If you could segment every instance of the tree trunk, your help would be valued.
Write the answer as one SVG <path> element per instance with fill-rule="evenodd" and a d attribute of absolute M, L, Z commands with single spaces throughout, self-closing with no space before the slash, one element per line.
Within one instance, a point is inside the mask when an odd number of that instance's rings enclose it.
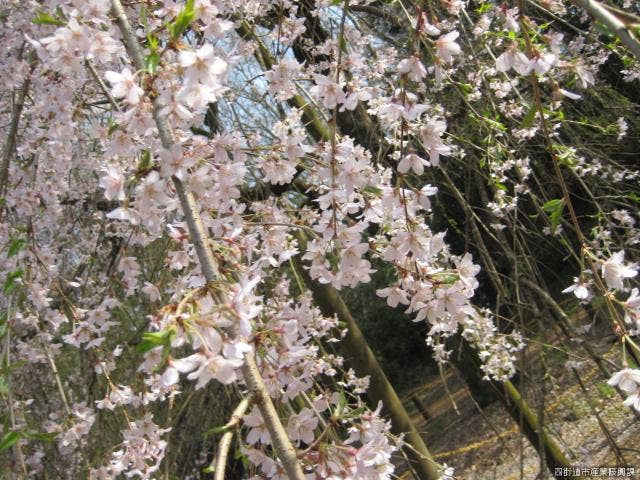
<path fill-rule="evenodd" d="M 480 368 L 480 361 L 474 349 L 466 340 L 462 339 L 459 348 L 460 355 L 452 360 L 465 380 L 475 400 L 482 406 L 488 405 L 492 399 L 501 401 L 512 418 L 520 427 L 521 431 L 540 455 L 544 458 L 551 474 L 558 478 L 565 478 L 560 475 L 556 475 L 555 468 L 570 467 L 571 463 L 565 455 L 562 449 L 544 428 L 540 429 L 538 417 L 525 400 L 517 388 L 511 381 L 499 382 L 482 380 L 482 374 Z"/>
<path fill-rule="evenodd" d="M 329 316 L 337 315 L 339 320 L 347 324 L 348 332 L 344 339 L 340 343 L 345 361 L 361 376 L 370 375 L 368 397 L 371 408 L 375 408 L 378 402 L 382 402 L 391 419 L 393 434 L 405 434 L 405 442 L 412 447 L 406 450 L 412 467 L 418 474 L 421 480 L 438 480 L 440 476 L 437 464 L 432 457 L 427 447 L 410 418 L 405 408 L 374 355 L 357 323 L 337 291 L 329 285 L 321 284 L 311 279 L 299 260 L 296 258 L 296 268 L 313 294 L 314 299 L 324 315 Z"/>

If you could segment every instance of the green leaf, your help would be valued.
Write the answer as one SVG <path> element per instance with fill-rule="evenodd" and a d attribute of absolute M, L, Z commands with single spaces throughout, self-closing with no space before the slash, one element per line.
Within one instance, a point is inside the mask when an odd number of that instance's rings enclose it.
<path fill-rule="evenodd" d="M 43 11 L 37 11 L 36 17 L 30 21 L 35 24 L 48 25 L 65 26 L 66 22 L 58 18 L 57 18 L 50 14 Z"/>
<path fill-rule="evenodd" d="M 7 257 L 9 258 L 15 256 L 24 246 L 26 242 L 23 238 L 13 238 L 10 245 L 8 249 Z"/>
<path fill-rule="evenodd" d="M 9 273 L 5 282 L 3 289 L 4 293 L 8 293 L 14 286 L 15 285 L 15 281 L 19 278 L 24 274 L 24 270 L 22 269 L 18 269 L 14 271 Z"/>
<path fill-rule="evenodd" d="M 1 452 L 10 448 L 18 442 L 22 436 L 21 432 L 8 432 L 0 442 L 0 452 Z"/>
<path fill-rule="evenodd" d="M 345 417 L 346 418 L 356 418 L 358 417 L 367 411 L 367 407 L 365 406 L 361 406 L 349 412 L 348 413 Z"/>
<path fill-rule="evenodd" d="M 225 433 L 231 429 L 227 426 L 222 426 L 214 427 L 208 430 L 204 433 L 204 436 L 208 436 L 215 435 L 223 433 Z"/>
<path fill-rule="evenodd" d="M 460 82 L 459 81 L 458 85 L 464 94 L 466 95 L 470 94 L 473 90 L 473 86 L 470 83 Z"/>
<path fill-rule="evenodd" d="M 168 347 L 170 344 L 171 340 L 175 333 L 173 330 L 164 330 L 159 332 L 147 332 L 143 334 L 143 339 L 137 347 L 137 351 L 140 353 L 144 353 L 153 349 L 159 346 Z"/>
<path fill-rule="evenodd" d="M 521 122 L 519 128 L 523 129 L 531 127 L 535 119 L 537 111 L 537 109 L 534 104 L 529 109 L 524 117 Z"/>
<path fill-rule="evenodd" d="M 364 192 L 367 193 L 377 196 L 382 196 L 383 192 L 382 189 L 379 188 L 373 185 L 369 185 L 364 188 Z"/>
<path fill-rule="evenodd" d="M 577 161 L 578 160 L 574 149 L 573 148 L 558 144 L 554 144 L 554 151 L 556 152 L 559 163 L 564 166 L 571 168 L 575 166 Z"/>
<path fill-rule="evenodd" d="M 26 438 L 44 442 L 49 443 L 54 441 L 58 434 L 57 432 L 26 432 L 22 435 Z"/>
<path fill-rule="evenodd" d="M 552 199 L 545 203 L 541 208 L 548 214 L 551 225 L 551 230 L 555 231 L 560 222 L 563 210 L 564 210 L 564 199 Z"/>
<path fill-rule="evenodd" d="M 476 8 L 475 12 L 478 14 L 483 14 L 489 12 L 493 7 L 490 3 L 484 2 L 483 2 Z"/>
<path fill-rule="evenodd" d="M 141 154 L 137 168 L 138 172 L 143 172 L 148 169 L 151 168 L 152 164 L 151 158 L 151 154 L 149 149 L 145 149 Z"/>
<path fill-rule="evenodd" d="M 627 194 L 626 197 L 627 198 L 636 202 L 636 203 L 640 203 L 640 195 L 638 195 L 632 192 L 632 193 Z"/>
<path fill-rule="evenodd" d="M 154 52 L 144 57 L 145 67 L 146 71 L 151 75 L 154 76 L 156 75 L 158 66 L 159 65 L 160 57 L 159 53 Z"/>
<path fill-rule="evenodd" d="M 348 402 L 347 398 L 344 392 L 342 391 L 339 392 L 339 397 L 338 406 L 341 411 L 343 409 L 347 406 Z"/>
<path fill-rule="evenodd" d="M 149 34 L 148 33 L 146 37 L 147 39 L 147 45 L 151 53 L 152 52 L 157 52 L 159 46 L 159 42 L 158 38 L 153 35 Z"/>
<path fill-rule="evenodd" d="M 169 31 L 171 35 L 171 40 L 176 41 L 188 27 L 195 18 L 194 0 L 187 0 L 184 9 L 178 14 L 173 22 L 169 26 Z"/>
<path fill-rule="evenodd" d="M 109 138 L 113 133 L 119 126 L 113 119 L 112 117 L 108 118 L 108 131 L 107 133 Z"/>

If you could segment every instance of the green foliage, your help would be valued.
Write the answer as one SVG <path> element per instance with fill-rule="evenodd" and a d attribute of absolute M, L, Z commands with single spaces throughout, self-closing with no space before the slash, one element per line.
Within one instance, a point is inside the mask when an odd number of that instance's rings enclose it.
<path fill-rule="evenodd" d="M 66 26 L 66 21 L 64 20 L 60 10 L 58 9 L 55 16 L 41 10 L 37 11 L 36 18 L 32 19 L 32 23 L 41 25 L 45 25 Z"/>
<path fill-rule="evenodd" d="M 173 22 L 168 26 L 172 42 L 178 40 L 181 35 L 186 31 L 195 18 L 194 0 L 187 0 L 184 9 L 178 14 Z"/>
<path fill-rule="evenodd" d="M 137 351 L 140 353 L 144 353 L 153 349 L 159 346 L 169 348 L 171 340 L 175 334 L 175 331 L 171 330 L 164 330 L 159 332 L 145 332 L 143 335 L 143 339 L 141 343 L 137 346 Z"/>
<path fill-rule="evenodd" d="M 0 442 L 0 453 L 14 446 L 22 437 L 22 433 L 18 431 L 11 431 L 4 435 L 3 439 Z"/>
<path fill-rule="evenodd" d="M 8 274 L 4 284 L 3 291 L 6 294 L 10 292 L 14 288 L 16 284 L 16 280 L 22 277 L 24 273 L 24 269 L 18 269 L 13 271 Z"/>
<path fill-rule="evenodd" d="M 144 58 L 145 68 L 148 73 L 153 76 L 156 75 L 158 66 L 160 61 L 159 44 L 158 38 L 151 34 L 147 34 L 147 46 L 150 52 Z"/>
<path fill-rule="evenodd" d="M 19 237 L 15 238 L 16 237 L 12 238 L 7 252 L 7 257 L 9 258 L 14 256 L 18 254 L 21 249 L 22 251 L 22 249 L 26 243 L 26 242 L 23 238 Z"/>
<path fill-rule="evenodd" d="M 154 52 L 145 56 L 144 60 L 145 62 L 145 68 L 147 72 L 151 75 L 156 75 L 158 66 L 160 61 L 160 57 L 158 52 Z"/>
<path fill-rule="evenodd" d="M 542 207 L 542 208 L 549 217 L 549 219 L 551 226 L 551 230 L 555 231 L 559 224 L 561 219 L 565 204 L 564 199 L 553 199 L 546 202 Z"/>

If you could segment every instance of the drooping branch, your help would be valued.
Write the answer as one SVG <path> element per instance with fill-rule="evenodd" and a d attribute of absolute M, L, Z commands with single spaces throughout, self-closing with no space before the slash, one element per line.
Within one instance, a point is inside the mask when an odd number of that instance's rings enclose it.
<path fill-rule="evenodd" d="M 241 401 L 231 415 L 230 419 L 224 427 L 225 431 L 218 445 L 218 449 L 215 462 L 215 469 L 214 480 L 224 480 L 224 477 L 228 455 L 235 429 L 239 423 L 242 417 L 245 413 L 251 402 L 251 396 L 247 396 Z"/>
<path fill-rule="evenodd" d="M 2 162 L 0 166 L 0 198 L 5 195 L 7 186 L 10 162 L 15 150 L 18 129 L 24 105 L 31 82 L 31 76 L 35 67 L 37 57 L 34 50 L 29 54 L 28 61 L 30 65 L 30 69 L 27 76 L 18 90 L 14 106 L 8 133 L 3 146 L 2 153 Z"/>
<path fill-rule="evenodd" d="M 618 15 L 609 7 L 595 0 L 572 0 L 576 5 L 584 9 L 597 20 L 601 22 L 610 29 L 631 52 L 640 60 L 640 41 L 634 35 L 629 27 L 633 25 L 628 15 L 622 16 Z"/>
<path fill-rule="evenodd" d="M 315 301 L 324 315 L 331 316 L 335 315 L 347 325 L 347 334 L 341 342 L 345 352 L 345 358 L 358 375 L 370 375 L 370 385 L 367 393 L 372 403 L 376 404 L 381 401 L 390 415 L 393 433 L 404 434 L 406 443 L 412 448 L 406 449 L 412 467 L 424 480 L 436 480 L 440 478 L 437 462 L 433 458 L 420 434 L 417 430 L 396 392 L 381 367 L 353 316 L 337 291 L 332 286 L 313 281 L 298 258 L 295 262 L 297 272 L 301 275 L 305 283 L 312 293 Z"/>
<path fill-rule="evenodd" d="M 290 479 L 297 480 L 304 480 L 304 474 L 297 457 L 295 448 L 291 442 L 279 417 L 256 364 L 253 352 L 245 354 L 243 370 L 243 374 L 250 390 L 255 398 L 266 427 L 270 434 L 273 447 Z M 179 178 L 173 177 L 173 181 L 195 250 L 206 281 L 210 283 L 215 282 L 218 277 L 217 265 L 210 247 L 210 239 L 200 216 L 200 211 L 194 196 Z M 120 0 L 112 0 L 112 12 L 120 29 L 127 52 L 138 70 L 145 70 L 144 59 L 141 47 L 130 24 Z M 163 147 L 169 149 L 175 144 L 175 138 L 168 121 L 161 112 L 162 106 L 158 97 L 153 100 L 153 115 Z"/>
<path fill-rule="evenodd" d="M 297 94 L 286 102 L 292 107 L 303 111 L 303 120 L 310 135 L 317 141 L 328 141 L 331 135 L 328 127 L 321 117 L 317 113 L 309 102 L 305 101 L 301 95 Z M 254 31 L 247 22 L 242 22 L 237 29 L 237 33 L 241 38 L 255 42 L 259 46 L 255 53 L 255 57 L 259 64 L 266 70 L 272 69 L 276 62 L 266 47 L 256 35 Z"/>

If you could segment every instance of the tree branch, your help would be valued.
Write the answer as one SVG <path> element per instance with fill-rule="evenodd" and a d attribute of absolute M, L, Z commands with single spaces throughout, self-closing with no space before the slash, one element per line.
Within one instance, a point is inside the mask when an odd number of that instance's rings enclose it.
<path fill-rule="evenodd" d="M 270 434 L 273 447 L 290 479 L 295 480 L 304 480 L 305 478 L 301 465 L 298 461 L 295 448 L 289 439 L 258 369 L 253 352 L 248 352 L 244 359 L 243 374 L 248 387 L 255 397 L 266 427 Z M 200 216 L 200 211 L 193 195 L 177 177 L 172 178 L 184 214 L 187 222 L 188 229 L 206 281 L 210 283 L 215 281 L 218 276 L 217 264 L 209 247 L 210 239 Z M 112 0 L 112 12 L 123 37 L 126 50 L 132 59 L 137 70 L 145 70 L 143 51 L 130 24 L 120 0 Z M 153 115 L 163 147 L 169 149 L 175 144 L 175 137 L 167 119 L 161 114 L 162 106 L 158 96 L 153 101 Z"/>
<path fill-rule="evenodd" d="M 15 150 L 17 133 L 20 119 L 26 98 L 30 85 L 32 72 L 35 68 L 37 57 L 34 50 L 29 55 L 30 70 L 18 91 L 17 98 L 14 108 L 8 134 L 3 147 L 2 154 L 2 163 L 0 166 L 0 197 L 4 196 L 6 191 L 10 161 Z"/>
<path fill-rule="evenodd" d="M 214 480 L 224 480 L 224 475 L 229 451 L 235 428 L 239 423 L 242 417 L 245 413 L 251 402 L 252 397 L 248 395 L 241 401 L 231 415 L 230 419 L 224 427 L 225 431 L 226 430 L 219 443 L 217 455 L 216 454 Z"/>
<path fill-rule="evenodd" d="M 573 3 L 585 10 L 597 20 L 601 22 L 608 27 L 633 54 L 636 58 L 640 60 L 640 43 L 628 28 L 631 24 L 626 22 L 621 19 L 622 17 L 613 13 L 610 8 L 595 0 L 573 0 Z"/>

